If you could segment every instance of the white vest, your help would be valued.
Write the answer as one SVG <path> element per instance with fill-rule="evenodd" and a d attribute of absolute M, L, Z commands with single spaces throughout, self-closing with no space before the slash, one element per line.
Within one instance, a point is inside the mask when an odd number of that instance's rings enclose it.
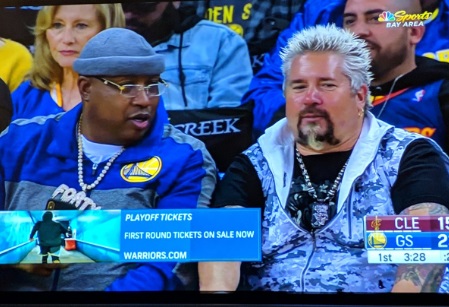
<path fill-rule="evenodd" d="M 262 225 L 262 245 L 263 259 L 262 263 L 251 263 L 246 270 L 246 281 L 251 290 L 291 291 L 296 292 L 390 292 L 394 283 L 397 265 L 391 264 L 368 264 L 366 251 L 364 247 L 364 217 L 368 215 L 395 215 L 390 195 L 390 190 L 396 179 L 401 158 L 408 144 L 421 136 L 398 129 L 375 119 L 369 112 L 365 119 L 361 134 L 352 152 L 339 190 L 337 214 L 322 228 L 314 232 L 310 232 L 298 226 L 286 211 L 285 206 L 292 180 L 294 157 L 294 138 L 287 125 L 285 119 L 268 129 L 258 142 L 245 151 L 258 173 L 266 200 Z M 443 155 L 448 166 L 447 157 Z"/>

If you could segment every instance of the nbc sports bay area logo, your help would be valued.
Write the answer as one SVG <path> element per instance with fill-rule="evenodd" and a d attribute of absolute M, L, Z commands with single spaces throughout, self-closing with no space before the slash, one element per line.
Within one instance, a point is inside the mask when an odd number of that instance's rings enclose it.
<path fill-rule="evenodd" d="M 405 10 L 401 10 L 394 13 L 387 11 L 382 12 L 379 16 L 378 21 L 386 23 L 386 28 L 409 27 L 424 26 L 425 21 L 432 17 L 432 13 L 427 11 L 417 14 L 408 14 Z"/>

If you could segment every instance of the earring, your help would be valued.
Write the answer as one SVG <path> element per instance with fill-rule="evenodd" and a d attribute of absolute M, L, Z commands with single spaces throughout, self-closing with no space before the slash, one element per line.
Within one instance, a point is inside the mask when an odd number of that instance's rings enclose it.
<path fill-rule="evenodd" d="M 364 115 L 364 111 L 362 110 L 361 109 L 358 113 L 358 117 L 362 117 Z"/>

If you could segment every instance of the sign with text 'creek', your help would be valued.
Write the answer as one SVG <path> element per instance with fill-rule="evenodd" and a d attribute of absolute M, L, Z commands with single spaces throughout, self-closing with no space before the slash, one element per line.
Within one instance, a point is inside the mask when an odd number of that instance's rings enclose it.
<path fill-rule="evenodd" d="M 209 209 L 161 210 L 157 209 L 145 210 L 89 210 L 85 211 L 65 210 L 50 211 L 52 215 L 51 220 L 43 218 L 47 211 L 0 211 L 0 226 L 4 230 L 0 237 L 0 263 L 41 263 L 43 256 L 47 255 L 49 264 L 54 258 L 63 263 L 98 262 L 159 262 L 163 261 L 178 262 L 217 261 L 261 261 L 261 209 L 240 209 Z M 48 229 L 52 229 L 58 233 L 51 235 Z M 51 223 L 58 223 L 58 227 L 50 226 Z"/>

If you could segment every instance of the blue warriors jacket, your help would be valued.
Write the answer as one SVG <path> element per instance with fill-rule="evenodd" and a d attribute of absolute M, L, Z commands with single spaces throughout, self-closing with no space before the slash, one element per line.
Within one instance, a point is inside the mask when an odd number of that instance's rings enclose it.
<path fill-rule="evenodd" d="M 449 64 L 418 56 L 416 58 L 417 67 L 415 69 L 401 77 L 397 77 L 397 82 L 392 81 L 378 86 L 371 86 L 370 89 L 373 107 L 371 111 L 376 117 L 397 127 L 429 137 L 433 138 L 446 152 L 449 152 L 449 138 L 448 134 L 449 120 Z"/>
<path fill-rule="evenodd" d="M 89 202 L 83 201 L 74 204 L 74 209 L 151 209 L 192 208 L 208 206 L 216 180 L 215 165 L 202 142 L 182 133 L 168 124 L 162 103 L 160 103 L 151 131 L 138 143 L 128 147 L 112 164 L 106 175 L 96 188 L 88 193 Z M 81 191 L 78 181 L 76 127 L 82 108 L 81 104 L 70 111 L 50 116 L 16 120 L 0 136 L 0 210 L 44 210 L 48 199 L 60 200 L 62 194 L 57 191 L 66 187 Z M 172 271 L 176 263 L 169 262 L 136 264 L 124 263 L 71 264 L 68 268 L 61 270 L 57 289 L 70 291 L 89 290 L 172 290 L 176 280 Z M 32 275 L 20 270 L 10 269 L 2 270 L 0 281 L 0 290 L 50 290 L 53 282 L 52 278 Z M 84 157 L 84 181 L 91 184 L 98 175 L 93 173 L 93 163 Z M 97 170 L 102 170 L 105 163 L 100 163 Z"/>
<path fill-rule="evenodd" d="M 55 102 L 51 96 L 49 91 L 36 88 L 32 86 L 30 81 L 25 81 L 12 93 L 13 115 L 12 120 L 20 118 L 31 118 L 36 116 L 40 116 L 59 113 L 65 110 Z"/>

